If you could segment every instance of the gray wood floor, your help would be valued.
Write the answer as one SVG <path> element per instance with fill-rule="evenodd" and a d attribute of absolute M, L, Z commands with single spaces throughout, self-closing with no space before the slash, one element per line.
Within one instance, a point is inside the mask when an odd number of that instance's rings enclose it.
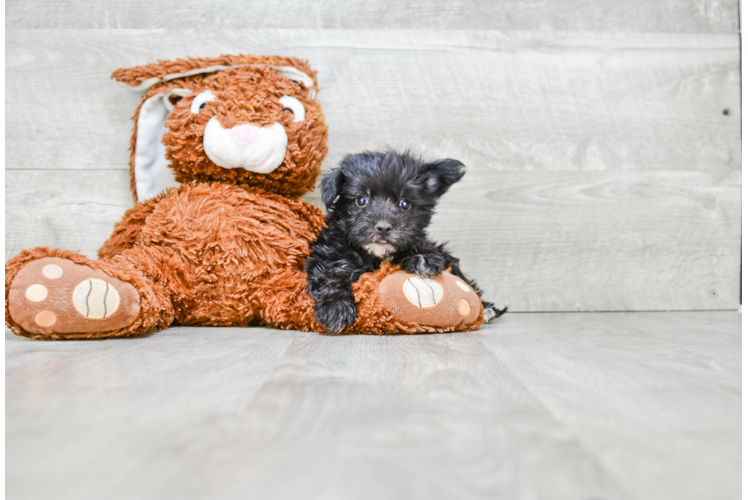
<path fill-rule="evenodd" d="M 6 490 L 10 499 L 156 499 L 173 498 L 384 499 L 495 498 L 518 499 L 738 499 L 741 491 L 741 315 L 734 312 L 594 313 L 511 314 L 478 332 L 446 335 L 385 337 L 355 336 L 342 338 L 262 329 L 174 328 L 142 338 L 86 342 L 39 342 L 6 334 Z"/>

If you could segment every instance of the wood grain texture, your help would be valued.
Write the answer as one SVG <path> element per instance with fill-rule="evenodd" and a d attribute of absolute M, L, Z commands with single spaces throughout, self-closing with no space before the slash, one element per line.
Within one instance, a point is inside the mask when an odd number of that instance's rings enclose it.
<path fill-rule="evenodd" d="M 5 24 L 8 29 L 21 28 L 50 29 L 58 28 L 97 29 L 180 29 L 185 26 L 203 25 L 250 29 L 276 28 L 309 29 L 505 29 L 573 31 L 594 31 L 736 33 L 738 1 L 732 0 L 628 0 L 624 2 L 584 0 L 411 0 L 404 2 L 393 0 L 340 0 L 313 2 L 301 0 L 244 1 L 236 0 L 203 0 L 195 1 L 161 0 L 156 4 L 146 0 L 130 0 L 126 2 L 113 2 L 106 0 L 9 0 L 6 4 Z"/>
<path fill-rule="evenodd" d="M 308 58 L 319 72 L 320 97 L 330 130 L 330 149 L 325 168 L 335 167 L 346 153 L 392 145 L 434 157 L 452 156 L 475 168 L 490 170 L 739 170 L 740 164 L 739 46 L 735 35 L 502 33 L 498 32 L 313 30 L 215 31 L 139 31 L 13 30 L 6 47 L 6 110 L 14 126 L 7 128 L 7 168 L 126 168 L 131 121 L 139 97 L 108 79 L 113 70 L 163 58 L 226 53 L 280 53 Z"/>
<path fill-rule="evenodd" d="M 483 173 L 470 171 L 441 201 L 430 232 L 435 241 L 448 241 L 455 255 L 461 258 L 463 271 L 478 281 L 488 299 L 510 307 L 512 311 L 735 309 L 739 306 L 741 173 L 721 179 L 699 172 L 547 172 L 543 178 L 532 172 Z M 14 188 L 6 192 L 6 260 L 24 248 L 42 245 L 81 250 L 92 257 L 131 202 L 124 171 L 6 171 L 6 185 Z M 319 196 L 309 195 L 307 200 L 321 207 Z"/>
<path fill-rule="evenodd" d="M 741 174 L 721 179 L 700 173 L 684 172 L 571 172 L 549 173 L 542 177 L 532 173 L 485 173 L 469 172 L 438 207 L 431 234 L 437 241 L 450 241 L 455 254 L 464 260 L 462 268 L 466 275 L 478 279 L 487 297 L 516 311 L 734 309 L 739 306 Z"/>
<path fill-rule="evenodd" d="M 28 246 L 49 245 L 83 250 L 93 256 L 129 203 L 126 176 L 131 117 L 140 97 L 108 80 L 111 70 L 165 58 L 226 53 L 280 53 L 308 58 L 319 72 L 320 96 L 330 130 L 330 151 L 322 169 L 332 169 L 346 153 L 392 146 L 432 158 L 451 157 L 465 162 L 469 173 L 442 201 L 431 232 L 437 240 L 451 242 L 468 275 L 478 278 L 488 297 L 517 311 L 726 309 L 739 305 L 740 189 L 739 45 L 736 35 L 666 33 L 420 30 L 28 30 L 9 30 L 6 51 L 6 259 Z M 86 205 L 92 189 L 105 210 Z M 37 195 L 49 201 L 37 206 L 32 202 Z M 318 192 L 306 197 L 319 204 Z"/>
<path fill-rule="evenodd" d="M 148 337 L 98 342 L 39 342 L 15 337 L 6 330 L 6 485 L 8 497 L 30 499 L 130 498 L 421 499 L 463 498 L 604 499 L 732 499 L 740 495 L 740 314 L 709 313 L 562 314 L 510 314 L 475 333 L 392 337 L 336 337 L 262 329 L 174 328 Z"/>
<path fill-rule="evenodd" d="M 572 430 L 582 446 L 597 457 L 602 467 L 634 498 L 740 498 L 740 488 L 736 481 L 741 469 L 741 452 L 738 435 L 743 425 L 737 410 L 741 400 L 741 378 L 737 376 L 741 367 L 740 315 L 735 313 L 713 314 L 623 313 L 608 315 L 526 315 L 515 328 L 511 316 L 496 335 L 486 335 L 484 345 L 530 390 L 553 417 Z"/>
<path fill-rule="evenodd" d="M 5 261 L 24 249 L 42 246 L 80 251 L 91 258 L 97 258 L 97 251 L 110 236 L 115 223 L 122 219 L 124 212 L 132 206 L 132 197 L 127 187 L 129 182 L 128 172 L 123 170 L 65 171 L 32 170 L 28 171 L 6 170 L 5 219 Z"/>

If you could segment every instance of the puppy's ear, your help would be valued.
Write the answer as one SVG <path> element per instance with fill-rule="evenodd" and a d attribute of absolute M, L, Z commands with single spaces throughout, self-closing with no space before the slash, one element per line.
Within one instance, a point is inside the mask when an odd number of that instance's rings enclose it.
<path fill-rule="evenodd" d="M 459 161 L 452 159 L 445 159 L 423 164 L 422 171 L 425 176 L 425 181 L 428 191 L 435 196 L 440 197 L 448 190 L 450 186 L 460 180 L 464 175 L 466 171 L 466 167 Z"/>
<path fill-rule="evenodd" d="M 333 170 L 329 173 L 323 176 L 320 185 L 323 203 L 328 210 L 339 195 L 342 193 L 343 187 L 346 181 L 345 175 L 341 169 L 338 168 Z"/>

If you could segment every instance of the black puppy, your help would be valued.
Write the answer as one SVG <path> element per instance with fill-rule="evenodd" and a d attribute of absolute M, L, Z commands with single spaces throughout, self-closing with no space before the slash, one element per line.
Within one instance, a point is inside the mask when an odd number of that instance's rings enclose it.
<path fill-rule="evenodd" d="M 308 291 L 315 304 L 315 318 L 331 333 L 339 333 L 356 319 L 356 310 L 351 285 L 364 273 L 377 268 L 385 258 L 396 264 L 400 264 L 404 270 L 425 277 L 432 277 L 451 267 L 451 272 L 472 286 L 478 294 L 482 293 L 474 282 L 465 278 L 458 266 L 459 260 L 448 253 L 443 245 L 438 245 L 428 239 L 425 231 L 429 224 L 439 197 L 465 174 L 465 166 L 457 160 L 447 159 L 427 163 L 407 153 L 399 154 L 393 151 L 382 153 L 369 152 L 346 156 L 339 167 L 323 177 L 321 187 L 323 201 L 328 211 L 326 219 L 327 225 L 311 248 L 311 255 L 304 264 L 308 279 Z M 483 302 L 485 320 L 489 321 L 507 311 L 496 309 L 492 303 Z"/>

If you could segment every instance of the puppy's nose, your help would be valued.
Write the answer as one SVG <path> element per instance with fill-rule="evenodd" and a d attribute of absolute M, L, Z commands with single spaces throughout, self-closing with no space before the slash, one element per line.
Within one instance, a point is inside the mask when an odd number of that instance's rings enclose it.
<path fill-rule="evenodd" d="M 389 222 L 385 221 L 380 221 L 375 225 L 375 229 L 381 234 L 385 234 L 389 233 L 392 228 L 392 226 Z"/>

